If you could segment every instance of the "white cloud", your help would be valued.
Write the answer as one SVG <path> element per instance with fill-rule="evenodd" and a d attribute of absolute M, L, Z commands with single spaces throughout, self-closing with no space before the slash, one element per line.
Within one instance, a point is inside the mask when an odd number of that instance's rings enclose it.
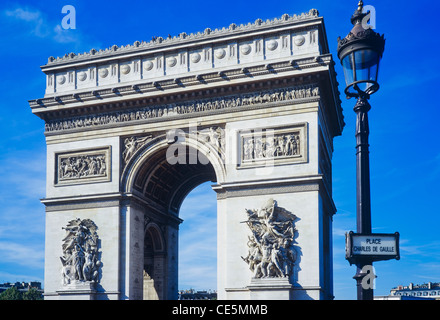
<path fill-rule="evenodd" d="M 41 38 L 52 40 L 56 43 L 61 44 L 75 44 L 75 47 L 79 47 L 79 44 L 83 43 L 86 38 L 86 35 L 77 29 L 68 29 L 66 30 L 61 27 L 62 17 L 61 10 L 59 16 L 56 16 L 56 20 L 48 18 L 44 11 L 34 8 L 25 7 L 25 8 L 18 7 L 13 9 L 4 10 L 4 15 L 14 22 L 14 21 L 19 23 L 17 30 L 17 34 L 21 32 L 20 37 L 27 36 L 34 36 Z"/>
<path fill-rule="evenodd" d="M 1 271 L 0 278 L 6 281 L 28 281 L 35 280 L 35 274 L 41 274 L 44 264 L 44 237 L 45 223 L 44 206 L 38 201 L 45 193 L 45 149 L 37 152 L 29 150 L 15 150 L 0 156 L 0 191 L 1 195 L 0 202 L 2 209 L 0 213 L 0 267 Z M 24 277 L 21 273 L 27 273 L 29 277 Z"/>
<path fill-rule="evenodd" d="M 407 243 L 412 243 L 408 240 L 402 239 L 400 241 L 400 246 L 401 256 L 407 256 L 409 255 L 421 257 L 430 257 L 431 261 L 435 260 L 440 259 L 440 241 L 427 242 L 422 244 L 417 244 L 407 245 Z"/>
<path fill-rule="evenodd" d="M 27 23 L 30 28 L 30 32 L 34 35 L 38 37 L 45 37 L 50 34 L 46 19 L 43 16 L 42 12 L 38 10 L 34 9 L 22 8 L 17 8 L 14 10 L 6 10 L 5 12 L 6 16 L 14 18 L 14 19 L 23 21 Z"/>
<path fill-rule="evenodd" d="M 44 250 L 39 246 L 34 245 L 30 244 L 24 244 L 8 241 L 0 241 L 0 255 L 2 258 L 2 264 L 7 263 L 11 263 L 28 267 L 33 268 L 42 268 L 44 263 Z"/>
<path fill-rule="evenodd" d="M 54 33 L 53 38 L 56 42 L 61 43 L 71 43 L 76 42 L 80 40 L 80 34 L 76 30 L 64 29 L 59 25 L 56 25 L 53 30 Z"/>
<path fill-rule="evenodd" d="M 20 201 L 24 202 L 37 200 L 37 201 L 45 195 L 45 188 L 46 180 L 45 171 L 46 155 L 44 149 L 39 152 L 31 151 L 15 151 L 11 154 L 7 154 L 3 159 L 0 159 L 0 178 L 2 182 L 0 191 L 2 192 L 2 200 L 14 200 L 8 203 L 8 207 L 16 207 Z"/>
<path fill-rule="evenodd" d="M 31 11 L 25 10 L 21 8 L 18 8 L 14 10 L 7 10 L 5 11 L 6 15 L 11 16 L 27 21 L 41 21 L 41 13 L 38 11 Z"/>

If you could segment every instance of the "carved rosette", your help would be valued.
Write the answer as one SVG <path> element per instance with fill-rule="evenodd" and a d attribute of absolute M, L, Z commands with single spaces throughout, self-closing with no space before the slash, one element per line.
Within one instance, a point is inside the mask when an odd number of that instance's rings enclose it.
<path fill-rule="evenodd" d="M 294 226 L 294 222 L 297 217 L 290 212 L 278 206 L 275 200 L 269 199 L 265 205 L 260 209 L 246 210 L 248 220 L 244 221 L 248 226 L 252 233 L 248 238 L 248 256 L 242 258 L 249 266 L 254 278 L 288 278 L 292 273 L 297 254 L 293 244 L 296 230 Z"/>
<path fill-rule="evenodd" d="M 99 274 L 102 263 L 99 257 L 100 253 L 98 251 L 99 243 L 99 239 L 96 231 L 97 227 L 93 221 L 89 219 L 82 220 L 78 218 L 68 222 L 67 226 L 62 228 L 66 231 L 66 235 L 62 241 L 62 247 L 63 255 L 60 259 L 62 263 L 62 285 L 66 286 L 72 284 L 91 282 L 95 283 L 99 283 Z"/>

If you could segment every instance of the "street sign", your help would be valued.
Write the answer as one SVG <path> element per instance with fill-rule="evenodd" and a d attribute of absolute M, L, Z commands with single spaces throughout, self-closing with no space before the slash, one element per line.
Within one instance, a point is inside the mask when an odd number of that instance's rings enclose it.
<path fill-rule="evenodd" d="M 361 260 L 376 261 L 395 259 L 400 260 L 399 243 L 399 233 L 389 234 L 380 233 L 366 234 L 355 233 L 351 231 L 346 234 L 346 259 L 352 264 Z"/>

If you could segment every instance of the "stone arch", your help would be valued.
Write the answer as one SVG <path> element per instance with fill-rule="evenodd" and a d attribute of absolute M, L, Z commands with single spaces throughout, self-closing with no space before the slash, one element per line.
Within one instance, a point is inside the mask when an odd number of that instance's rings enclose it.
<path fill-rule="evenodd" d="M 143 299 L 175 299 L 177 294 L 178 270 L 178 226 L 182 221 L 179 217 L 180 206 L 187 195 L 197 186 L 208 181 L 215 183 L 224 179 L 224 165 L 221 152 L 216 146 L 206 141 L 199 140 L 196 134 L 180 134 L 171 144 L 166 135 L 157 136 L 138 149 L 126 164 L 121 177 L 121 191 L 129 198 L 133 199 L 133 210 L 144 216 L 145 222 L 144 232 L 143 273 Z M 173 147 L 179 156 L 176 162 L 170 161 L 170 157 L 177 156 L 168 149 Z M 184 157 L 180 157 L 180 153 L 184 152 Z"/>
<path fill-rule="evenodd" d="M 332 217 L 336 209 L 332 199 L 331 163 L 333 152 L 333 138 L 342 133 L 344 122 L 332 57 L 329 52 L 323 19 L 312 9 L 310 12 L 265 22 L 259 21 L 242 27 L 232 24 L 229 28 L 170 41 L 163 45 L 162 40 L 121 50 L 115 46 L 99 55 L 87 54 L 76 60 L 73 53 L 64 58 L 51 58 L 42 69 L 49 81 L 43 98 L 29 101 L 32 112 L 45 122 L 47 149 L 46 197 L 42 200 L 46 208 L 45 284 L 45 299 L 142 299 L 145 238 L 154 254 L 164 253 L 163 274 L 167 275 L 163 287 L 163 299 L 177 299 L 177 259 L 180 205 L 187 194 L 200 183 L 212 180 L 217 196 L 217 281 L 218 299 L 331 299 L 333 294 L 332 235 Z M 249 253 L 249 210 L 262 210 L 269 197 L 300 218 L 296 241 L 301 250 L 300 267 L 294 278 L 254 277 L 253 266 L 263 262 L 257 255 L 250 265 L 241 259 Z M 101 277 L 98 282 L 59 286 L 62 265 L 59 255 L 64 223 L 76 218 L 94 220 L 101 243 Z M 166 160 L 167 150 L 182 145 L 191 157 L 201 155 L 209 164 L 171 164 Z M 185 67 L 168 67 L 165 59 L 204 52 L 205 47 L 213 48 L 209 61 L 188 61 Z M 139 72 L 125 74 L 113 81 L 107 74 L 141 63 L 147 68 L 139 79 Z M 65 77 L 79 75 L 86 69 L 102 75 L 100 81 L 66 81 Z M 247 54 L 238 55 L 249 43 L 271 41 L 265 52 L 252 50 Z M 296 45 L 294 51 L 282 46 L 285 37 L 290 39 L 287 44 L 306 38 L 317 39 Z M 297 142 L 295 153 L 281 151 L 293 136 Z M 261 242 L 258 249 L 268 255 L 274 244 Z M 218 128 L 227 128 L 226 137 L 219 145 Z M 235 44 L 229 43 L 234 29 L 233 35 Z M 73 169 L 65 167 L 69 161 Z"/>
<path fill-rule="evenodd" d="M 146 165 L 150 163 L 158 163 L 165 164 L 167 149 L 179 145 L 175 148 L 185 148 L 188 153 L 186 159 L 186 164 L 192 165 L 191 161 L 195 158 L 202 159 L 202 163 L 194 163 L 201 168 L 201 165 L 211 165 L 214 173 L 216 182 L 220 183 L 225 180 L 225 161 L 224 157 L 219 150 L 209 143 L 199 140 L 195 134 L 189 134 L 187 133 L 182 136 L 177 137 L 176 141 L 171 144 L 165 135 L 161 135 L 154 138 L 137 150 L 135 154 L 128 162 L 124 168 L 121 175 L 121 191 L 125 193 L 135 193 L 142 190 L 136 190 L 136 186 L 140 187 L 140 181 L 136 179 L 143 175 L 148 175 Z M 195 185 L 186 192 L 181 200 L 185 198 L 186 194 L 198 185 L 208 180 L 205 180 Z M 210 164 L 205 164 L 207 160 Z M 150 175 L 152 170 L 150 167 Z M 146 188 L 149 186 L 143 186 Z"/>

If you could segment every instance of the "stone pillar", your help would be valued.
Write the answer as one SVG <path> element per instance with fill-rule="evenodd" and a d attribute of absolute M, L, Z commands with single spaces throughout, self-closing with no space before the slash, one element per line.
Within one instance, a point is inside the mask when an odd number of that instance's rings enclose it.
<path fill-rule="evenodd" d="M 178 296 L 178 230 L 177 226 L 171 224 L 166 227 L 166 248 L 167 252 L 166 256 L 162 260 L 164 265 L 163 269 L 165 272 L 164 277 L 163 275 L 165 287 L 164 292 L 165 290 L 164 298 L 168 300 L 177 300 Z"/>
<path fill-rule="evenodd" d="M 143 211 L 132 202 L 121 205 L 121 258 L 121 279 L 124 281 L 121 284 L 121 299 L 138 300 L 143 300 L 143 286 L 144 254 L 144 215 Z"/>

